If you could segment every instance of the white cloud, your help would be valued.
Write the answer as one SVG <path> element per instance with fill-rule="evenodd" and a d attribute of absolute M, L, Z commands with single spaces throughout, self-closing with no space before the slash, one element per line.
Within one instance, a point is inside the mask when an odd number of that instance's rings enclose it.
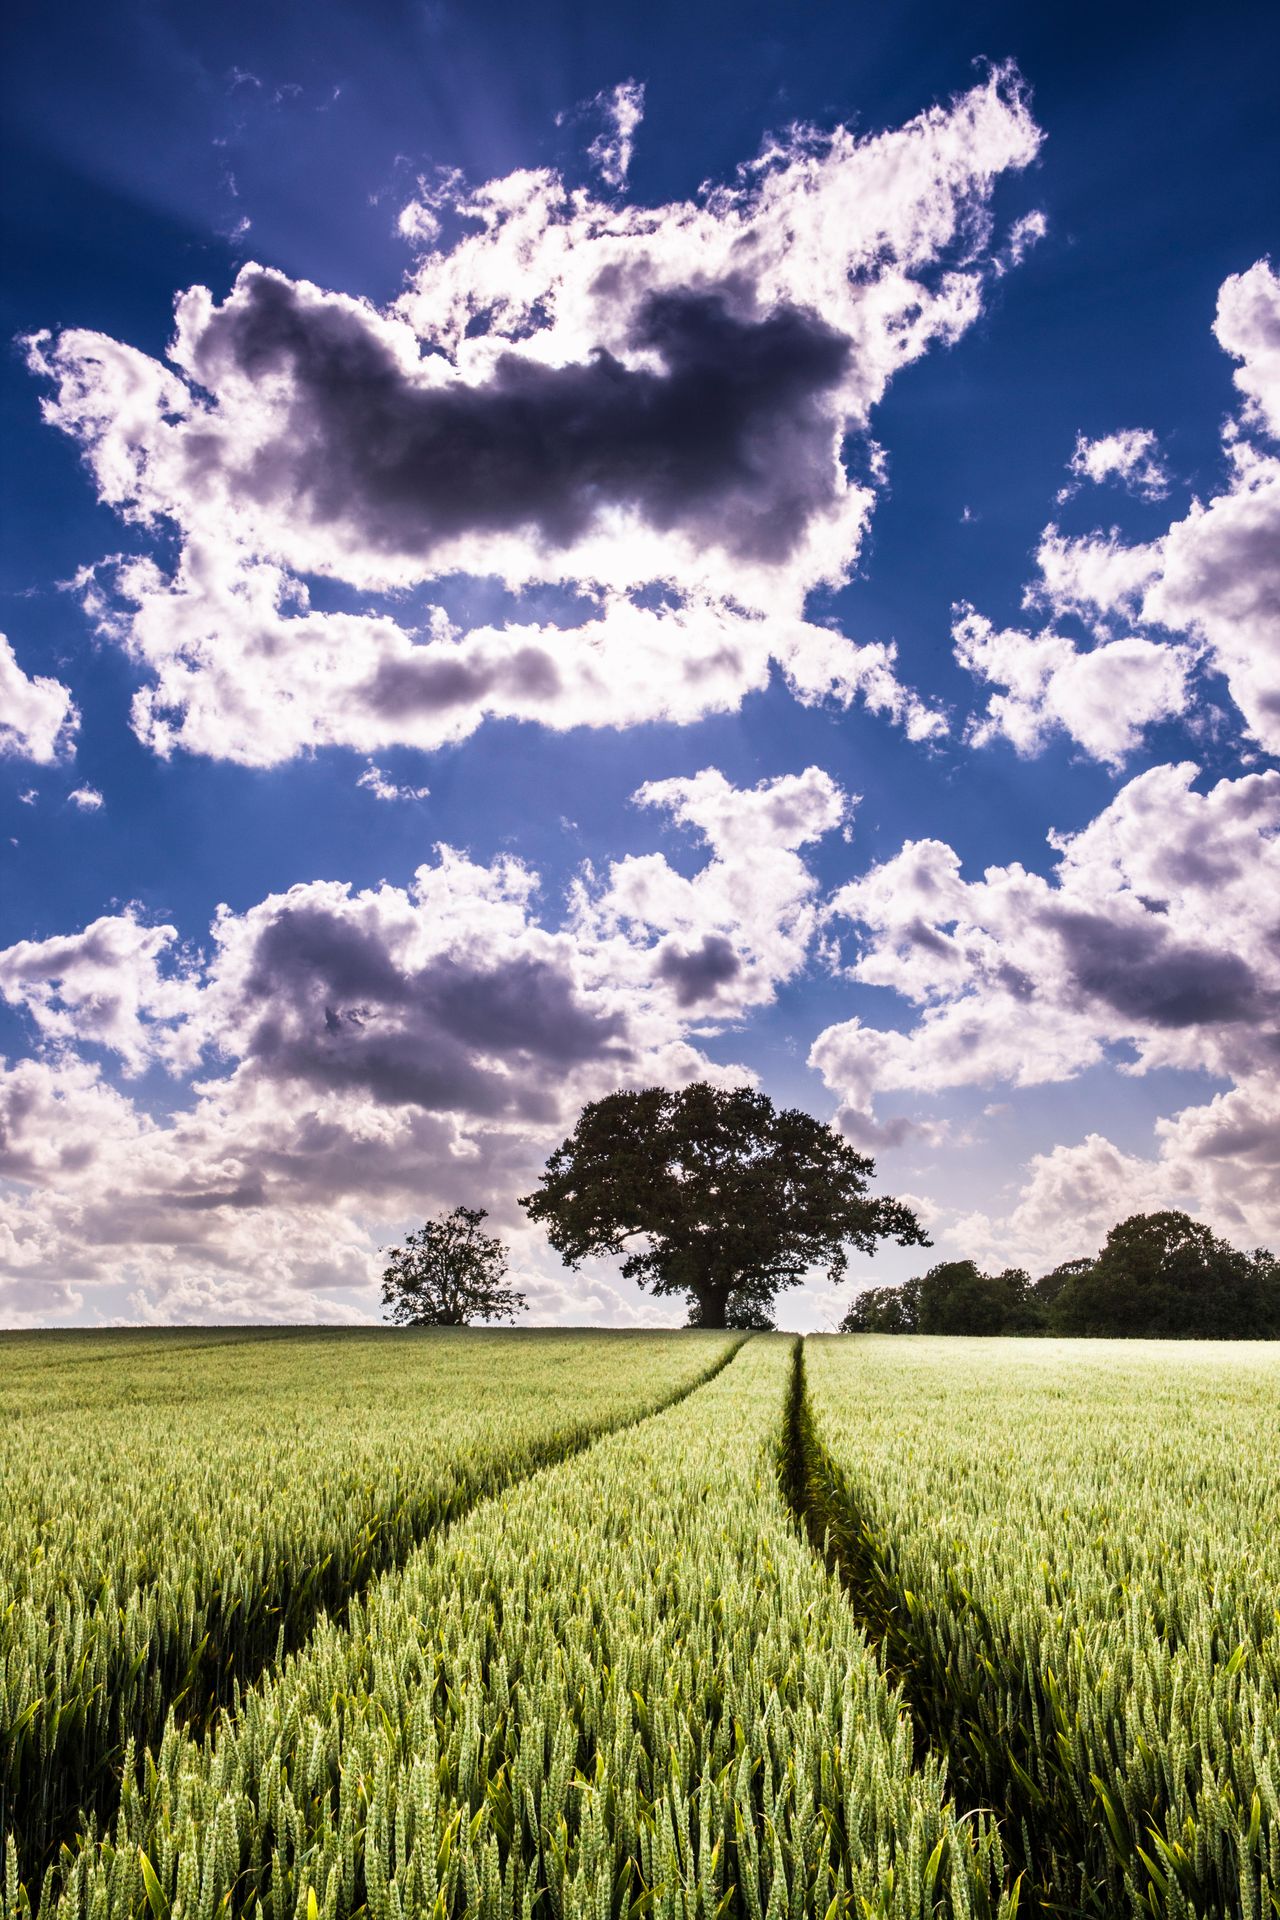
<path fill-rule="evenodd" d="M 1157 436 L 1148 429 L 1125 429 L 1091 440 L 1080 432 L 1068 466 L 1078 485 L 1083 483 L 1102 484 L 1111 479 L 1141 499 L 1152 501 L 1163 499 L 1169 491 L 1169 476 L 1160 454 Z M 1060 502 L 1068 499 L 1077 488 L 1067 487 L 1058 495 Z"/>
<path fill-rule="evenodd" d="M 1246 272 L 1228 277 L 1220 290 L 1214 332 L 1223 350 L 1242 363 L 1232 376 L 1245 397 L 1244 421 L 1280 439 L 1280 282 L 1268 259 L 1257 262 Z"/>
<path fill-rule="evenodd" d="M 28 677 L 19 665 L 11 642 L 0 632 L 0 755 L 49 764 L 72 753 L 74 736 L 79 724 L 79 714 L 68 689 L 55 679 L 41 676 Z"/>
<path fill-rule="evenodd" d="M 1014 221 L 1003 249 L 995 258 L 996 273 L 1003 274 L 1019 266 L 1033 247 L 1046 237 L 1048 229 L 1047 217 L 1042 210 L 1036 209 Z"/>
<path fill-rule="evenodd" d="M 990 621 L 963 604 L 954 609 L 952 636 L 956 660 L 977 678 L 1004 690 L 991 695 L 984 715 L 969 722 L 965 738 L 979 748 L 1002 736 L 1022 755 L 1036 754 L 1055 733 L 1065 733 L 1092 757 L 1116 769 L 1140 743 L 1146 726 L 1184 714 L 1192 703 L 1187 679 L 1194 663 L 1190 650 L 1130 635 L 1083 649 L 1068 637 L 1047 630 L 1038 634 L 1016 629 L 996 630 Z"/>
<path fill-rule="evenodd" d="M 1039 548 L 1040 581 L 1029 597 L 1058 613 L 1076 613 L 1102 627 L 1115 616 L 1185 636 L 1201 649 L 1208 665 L 1223 674 L 1251 734 L 1268 750 L 1280 749 L 1280 459 L 1263 439 L 1280 431 L 1280 283 L 1267 261 L 1259 261 L 1245 273 L 1229 277 L 1220 291 L 1215 331 L 1222 346 L 1241 362 L 1234 377 L 1246 399 L 1240 421 L 1229 422 L 1225 435 L 1226 487 L 1206 502 L 1199 501 L 1158 540 L 1130 548 L 1115 533 L 1071 540 L 1050 526 Z"/>
<path fill-rule="evenodd" d="M 858 982 L 892 988 L 921 1011 L 907 1030 L 870 1028 L 856 1018 L 826 1029 L 816 1040 L 809 1058 L 848 1109 L 852 1125 L 867 1126 L 877 1094 L 893 1091 L 923 1095 L 949 1088 L 1034 1085 L 1065 1080 L 1107 1059 L 1134 1075 L 1165 1067 L 1200 1070 L 1255 1091 L 1274 1075 L 1280 971 L 1274 902 L 1280 897 L 1280 772 L 1221 781 L 1203 796 L 1194 790 L 1195 767 L 1159 766 L 1129 782 L 1088 828 L 1053 840 L 1060 859 L 1052 881 L 1012 864 L 966 881 L 955 850 L 941 841 L 916 842 L 834 895 L 829 913 L 864 930 L 849 975 Z"/>
<path fill-rule="evenodd" d="M 748 863 L 753 854 L 767 848 L 793 849 L 816 840 L 842 825 L 848 801 L 830 776 L 813 765 L 800 775 L 783 777 L 746 790 L 733 787 L 720 771 L 710 768 L 691 778 L 647 783 L 635 796 L 637 804 L 667 809 L 677 822 L 698 828 L 718 854 Z"/>
<path fill-rule="evenodd" d="M 1040 142 L 1015 73 L 1001 68 L 960 98 L 874 139 L 794 127 L 728 184 L 656 209 L 603 200 L 547 171 L 521 172 L 467 192 L 456 175 L 441 175 L 407 211 L 401 228 L 427 247 L 402 298 L 387 310 L 249 265 L 221 305 L 202 287 L 182 295 L 168 367 L 104 336 L 74 330 L 29 342 L 30 364 L 52 384 L 45 416 L 81 445 L 101 499 L 138 528 L 179 533 L 176 566 L 134 558 L 83 575 L 90 611 L 142 670 L 133 724 L 149 744 L 265 764 L 327 742 L 364 752 L 461 738 L 490 714 L 565 726 L 689 720 L 737 706 L 778 660 L 799 699 L 865 700 L 922 739 L 943 724 L 898 682 L 891 647 L 862 646 L 805 618 L 808 595 L 851 577 L 874 502 L 872 489 L 850 482 L 839 457 L 845 434 L 863 433 L 894 372 L 935 346 L 953 343 L 978 316 L 990 277 L 1016 259 L 1041 227 L 1031 217 L 1001 244 L 989 208 L 998 177 L 1031 161 Z M 477 577 L 501 581 L 514 599 L 509 623 L 476 627 L 449 617 L 443 601 Z M 613 94 L 605 171 L 620 183 L 641 102 L 630 82 Z M 318 578 L 390 599 L 361 613 L 321 610 L 308 586 Z M 437 246 L 445 214 L 465 231 L 448 251 Z M 564 617 L 546 613 L 547 587 L 564 590 Z M 530 588 L 542 589 L 536 619 L 522 605 Z"/>
<path fill-rule="evenodd" d="M 599 878 L 584 869 L 560 915 L 539 913 L 537 876 L 509 857 L 483 867 L 444 847 L 404 887 L 312 882 L 216 918 L 205 954 L 182 949 L 172 926 L 145 927 L 135 912 L 105 917 L 66 939 L 23 942 L 0 953 L 0 995 L 32 1019 L 46 1052 L 0 1074 L 0 1282 L 7 1311 L 37 1313 L 49 1272 L 62 1276 L 82 1301 L 105 1283 L 131 1290 L 138 1312 L 183 1318 L 340 1317 L 370 1294 L 379 1245 L 407 1219 L 459 1200 L 488 1206 L 539 1283 L 542 1317 L 564 1318 L 571 1298 L 612 1319 L 634 1312 L 602 1282 L 566 1283 L 513 1204 L 583 1102 L 619 1085 L 751 1080 L 746 1069 L 710 1063 L 698 1042 L 763 1003 L 804 965 L 817 920 L 816 883 L 800 849 L 841 823 L 848 803 L 830 778 L 813 768 L 741 791 L 713 770 L 643 788 L 636 800 L 701 837 L 707 854 L 693 874 L 680 873 L 660 854 L 622 859 Z M 104 1052 L 132 1075 L 156 1065 L 179 1077 L 176 1112 L 161 1121 L 108 1081 Z"/>
<path fill-rule="evenodd" d="M 398 784 L 380 768 L 371 763 L 357 778 L 356 786 L 369 792 L 379 801 L 413 801 L 427 799 L 431 793 L 429 787 Z"/>
<path fill-rule="evenodd" d="M 1131 546 L 1124 543 L 1116 530 L 1076 538 L 1063 535 L 1052 523 L 1043 532 L 1035 555 L 1038 577 L 1025 590 L 1022 603 L 1029 608 L 1048 607 L 1056 616 L 1076 616 L 1092 625 L 1101 638 L 1108 636 L 1110 628 L 1096 619 L 1101 610 L 1135 616 L 1145 590 L 1158 575 L 1160 563 L 1158 543 Z"/>
<path fill-rule="evenodd" d="M 198 1001 L 191 964 L 177 946 L 177 930 L 169 925 L 145 926 L 131 910 L 122 914 L 100 917 L 78 934 L 39 941 L 21 941 L 0 952 L 0 998 L 27 1011 L 45 1040 L 102 1046 L 118 1054 L 129 1072 L 139 1072 L 155 1058 L 175 1066 L 193 1066 L 200 1046 L 193 1046 L 186 1026 Z"/>
<path fill-rule="evenodd" d="M 88 785 L 84 785 L 71 790 L 68 794 L 68 803 L 83 812 L 96 812 L 101 810 L 105 803 L 100 791 Z"/>
<path fill-rule="evenodd" d="M 638 804 L 665 810 L 676 823 L 693 828 L 710 846 L 714 858 L 690 879 L 681 874 L 661 855 L 631 856 L 613 864 L 605 888 L 579 897 L 578 937 L 617 953 L 620 939 L 629 942 L 635 966 L 656 986 L 665 1004 L 691 1022 L 721 1021 L 772 1001 L 776 987 L 803 967 L 817 926 L 817 884 L 798 849 L 840 826 L 849 803 L 829 775 L 812 766 L 802 774 L 766 782 L 752 790 L 734 789 L 719 771 L 648 784 L 635 795 Z"/>
<path fill-rule="evenodd" d="M 605 127 L 590 145 L 588 153 L 606 186 L 619 191 L 626 186 L 633 154 L 635 134 L 644 116 L 644 84 L 629 80 L 598 96 L 593 104 L 600 110 L 605 120 Z"/>

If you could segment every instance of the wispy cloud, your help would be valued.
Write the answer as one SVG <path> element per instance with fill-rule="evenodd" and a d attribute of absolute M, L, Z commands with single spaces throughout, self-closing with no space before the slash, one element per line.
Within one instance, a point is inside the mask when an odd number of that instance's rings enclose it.
<path fill-rule="evenodd" d="M 356 783 L 358 787 L 372 794 L 374 798 L 384 802 L 425 800 L 431 794 L 428 786 L 415 786 L 397 783 L 379 767 L 371 763 L 358 777 Z"/>

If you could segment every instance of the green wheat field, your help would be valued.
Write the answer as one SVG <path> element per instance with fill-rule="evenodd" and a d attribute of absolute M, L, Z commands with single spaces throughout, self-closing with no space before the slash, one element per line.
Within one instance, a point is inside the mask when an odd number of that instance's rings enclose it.
<path fill-rule="evenodd" d="M 1280 1345 L 655 1333 L 222 1331 L 0 1335 L 0 1804 L 4 1920 L 411 1920 L 473 1914 L 487 1920 L 819 1920 L 1030 1915 L 1218 1917 L 1280 1915 Z"/>

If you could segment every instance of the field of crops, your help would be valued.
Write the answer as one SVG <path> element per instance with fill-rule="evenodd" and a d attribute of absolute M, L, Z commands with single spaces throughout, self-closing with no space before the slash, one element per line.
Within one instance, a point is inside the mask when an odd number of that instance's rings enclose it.
<path fill-rule="evenodd" d="M 1000 1808 L 1011 1852 L 1052 1912 L 1262 1916 L 1280 1913 L 1280 1354 L 1276 1344 L 861 1339 L 810 1339 L 805 1355 L 811 1531 L 828 1531 L 858 1610 L 883 1639 L 886 1664 L 903 1680 L 925 1738 L 952 1754 L 953 1780 L 966 1799 Z"/>
<path fill-rule="evenodd" d="M 0 1780 L 6 1920 L 366 1920 L 580 1920 L 1012 1919 L 1013 1914 L 1280 1916 L 1280 1352 L 1276 1347 L 666 1334 L 220 1334 L 0 1337 L 0 1478 Z"/>
<path fill-rule="evenodd" d="M 126 1743 L 158 1746 L 169 1710 L 199 1729 L 244 1681 L 304 1638 L 323 1609 L 338 1612 L 363 1585 L 481 1497 L 684 1393 L 734 1350 L 729 1336 L 347 1332 L 238 1335 L 10 1336 L 0 1341 L 0 1487 L 0 1821 L 30 1882 L 74 1828 L 79 1809 L 111 1804 Z"/>

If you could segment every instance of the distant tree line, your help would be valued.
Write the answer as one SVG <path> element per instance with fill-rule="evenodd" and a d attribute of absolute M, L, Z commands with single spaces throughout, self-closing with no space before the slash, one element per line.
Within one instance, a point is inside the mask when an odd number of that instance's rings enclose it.
<path fill-rule="evenodd" d="M 841 1331 L 951 1335 L 1010 1335 L 1043 1334 L 1105 1337 L 1280 1338 L 1280 1263 L 1266 1248 L 1244 1253 L 1181 1211 L 1134 1215 L 1113 1227 L 1098 1257 L 1072 1259 L 1034 1281 L 1022 1268 L 984 1274 L 973 1260 L 944 1262 L 903 1284 L 875 1287 L 858 1295 L 841 1324 Z"/>

